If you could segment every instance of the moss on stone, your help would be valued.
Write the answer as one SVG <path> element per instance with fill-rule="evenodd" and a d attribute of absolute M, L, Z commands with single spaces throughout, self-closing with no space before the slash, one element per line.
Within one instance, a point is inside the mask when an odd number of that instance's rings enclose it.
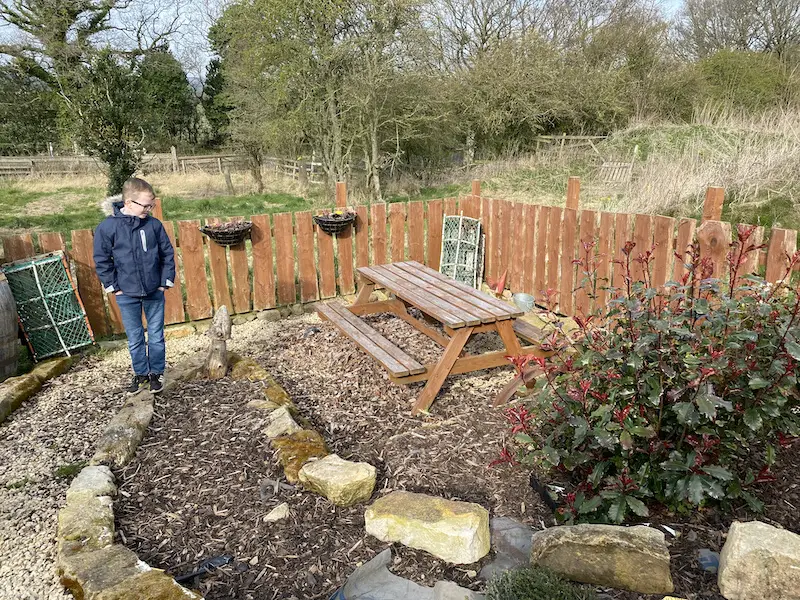
<path fill-rule="evenodd" d="M 271 440 L 272 447 L 277 450 L 280 462 L 288 481 L 296 484 L 299 480 L 299 471 L 305 463 L 312 458 L 321 458 L 327 456 L 330 452 L 322 436 L 315 431 L 303 430 L 291 435 Z"/>

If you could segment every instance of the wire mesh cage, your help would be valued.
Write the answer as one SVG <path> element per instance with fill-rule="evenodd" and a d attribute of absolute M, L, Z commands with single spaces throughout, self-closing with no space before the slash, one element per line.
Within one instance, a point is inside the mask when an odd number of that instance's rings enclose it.
<path fill-rule="evenodd" d="M 92 344 L 94 340 L 83 306 L 70 276 L 66 260 L 62 252 L 58 251 L 21 260 L 0 267 L 5 275 L 15 301 L 21 327 L 35 360 L 62 354 L 71 355 L 73 350 Z"/>
<path fill-rule="evenodd" d="M 442 242 L 440 269 L 441 273 L 477 289 L 482 281 L 484 258 L 484 239 L 480 221 L 475 219 L 460 215 L 456 216 L 445 216 L 443 221 Z"/>

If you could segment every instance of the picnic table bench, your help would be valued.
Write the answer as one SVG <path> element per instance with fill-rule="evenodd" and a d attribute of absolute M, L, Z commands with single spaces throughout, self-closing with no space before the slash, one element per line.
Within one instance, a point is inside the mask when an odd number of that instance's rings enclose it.
<path fill-rule="evenodd" d="M 427 381 L 413 406 L 412 414 L 428 410 L 448 375 L 465 373 L 509 364 L 507 357 L 525 354 L 544 356 L 537 343 L 541 336 L 541 330 L 519 319 L 524 313 L 511 305 L 448 277 L 415 261 L 358 268 L 362 284 L 354 304 L 346 306 L 336 301 L 318 305 L 317 311 L 323 319 L 329 321 L 386 369 L 392 381 L 402 384 Z M 391 313 L 408 323 L 445 349 L 437 363 L 422 364 L 358 317 L 376 313 Z M 506 350 L 475 355 L 465 353 L 464 346 L 475 333 L 497 332 Z M 383 301 L 369 301 L 376 286 L 384 288 L 394 296 Z M 408 312 L 411 306 L 423 313 L 424 319 L 417 319 Z M 518 337 L 535 345 L 521 346 Z M 441 324 L 441 330 L 431 325 Z"/>

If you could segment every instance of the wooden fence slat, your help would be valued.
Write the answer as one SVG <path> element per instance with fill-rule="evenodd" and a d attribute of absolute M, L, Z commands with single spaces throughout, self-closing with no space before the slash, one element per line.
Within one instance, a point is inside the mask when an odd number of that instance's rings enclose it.
<path fill-rule="evenodd" d="M 703 222 L 709 220 L 720 221 L 724 202 L 725 191 L 724 188 L 711 186 L 707 188 L 704 204 L 702 219 Z"/>
<path fill-rule="evenodd" d="M 508 278 L 509 263 L 511 247 L 512 220 L 513 204 L 505 200 L 495 200 L 494 205 L 497 211 L 496 228 L 496 237 L 495 241 L 497 252 L 497 279 L 501 278 L 505 272 L 507 279 L 507 284 L 511 282 Z"/>
<path fill-rule="evenodd" d="M 593 294 L 593 282 L 587 279 L 596 276 L 593 263 L 597 252 L 596 243 L 596 212 L 591 210 L 582 210 L 580 214 L 578 242 L 577 247 L 577 258 L 585 261 L 588 251 L 589 255 L 589 263 L 583 267 L 577 266 L 576 271 L 575 313 L 582 316 L 590 315 L 593 307 L 591 295 Z M 586 247 L 591 244 L 591 248 Z"/>
<path fill-rule="evenodd" d="M 461 199 L 461 210 L 464 216 L 479 220 L 481 212 L 481 198 L 478 196 L 471 195 Z"/>
<path fill-rule="evenodd" d="M 165 324 L 183 323 L 186 319 L 183 305 L 183 301 L 180 270 L 180 256 L 176 246 L 174 230 L 174 226 L 171 221 L 162 222 L 165 231 L 174 249 L 175 275 L 174 286 L 165 290 L 165 312 L 164 316 Z M 111 311 L 112 323 L 112 327 L 114 324 L 115 314 Z"/>
<path fill-rule="evenodd" d="M 558 293 L 560 289 L 559 280 L 559 275 L 561 244 L 562 219 L 563 211 L 562 207 L 551 206 L 548 222 L 547 259 L 545 288 L 554 291 Z M 558 297 L 554 297 L 553 301 L 558 304 Z"/>
<path fill-rule="evenodd" d="M 352 294 L 355 290 L 353 260 L 353 226 L 351 226 L 336 235 L 336 249 L 338 260 L 339 284 L 339 290 L 341 294 Z M 344 184 L 336 188 L 339 189 L 344 188 Z"/>
<path fill-rule="evenodd" d="M 356 209 L 357 216 L 354 224 L 355 232 L 356 258 L 356 267 L 369 266 L 369 250 L 370 242 L 369 238 L 368 215 L 368 207 L 365 205 L 359 205 Z M 360 290 L 362 283 L 360 276 L 356 279 Z"/>
<path fill-rule="evenodd" d="M 293 304 L 296 300 L 295 273 L 295 263 L 293 235 L 292 213 L 278 213 L 273 216 L 276 260 L 277 270 L 277 302 L 282 305 Z"/>
<path fill-rule="evenodd" d="M 406 204 L 397 202 L 399 203 L 390 204 L 389 217 L 390 224 L 391 256 L 391 262 L 400 262 L 405 260 L 405 232 Z"/>
<path fill-rule="evenodd" d="M 758 270 L 759 264 L 758 260 L 760 251 L 756 250 L 749 253 L 739 270 L 739 275 L 756 274 Z M 763 243 L 764 235 L 764 227 L 759 226 L 754 228 L 750 238 L 747 243 L 747 246 L 752 245 L 759 246 Z M 742 225 L 745 227 L 750 227 L 747 225 Z"/>
<path fill-rule="evenodd" d="M 251 219 L 253 226 L 251 233 L 251 247 L 253 259 L 253 304 L 255 310 L 262 310 L 276 306 L 274 265 L 273 257 L 271 223 L 269 215 L 253 215 Z"/>
<path fill-rule="evenodd" d="M 550 207 L 542 205 L 537 208 L 537 220 L 535 250 L 535 261 L 532 293 L 537 301 L 541 302 L 543 293 L 546 288 L 547 277 L 546 264 L 547 256 L 548 224 L 550 216 Z"/>
<path fill-rule="evenodd" d="M 614 214 L 606 212 L 601 212 L 598 238 L 597 255 L 597 296 L 595 307 L 603 310 L 607 305 L 609 293 L 607 288 L 611 285 L 612 248 L 614 243 Z"/>
<path fill-rule="evenodd" d="M 438 271 L 440 267 L 442 238 L 443 216 L 442 200 L 432 200 L 427 203 L 427 266 Z"/>
<path fill-rule="evenodd" d="M 710 258 L 713 263 L 713 272 L 712 277 L 721 280 L 726 277 L 727 269 L 726 260 L 731 241 L 731 227 L 729 223 L 724 223 L 720 221 L 704 221 L 699 227 L 696 234 L 699 247 L 701 260 L 705 258 Z"/>
<path fill-rule="evenodd" d="M 496 261 L 495 237 L 494 230 L 496 218 L 494 200 L 487 198 L 481 198 L 482 207 L 481 216 L 482 228 L 485 235 L 484 252 L 484 279 L 496 278 Z"/>
<path fill-rule="evenodd" d="M 797 231 L 779 228 L 772 228 L 767 255 L 766 269 L 766 273 L 765 277 L 767 281 L 772 283 L 780 281 L 786 274 L 788 259 L 796 250 L 797 238 Z"/>
<path fill-rule="evenodd" d="M 249 269 L 246 246 L 246 241 L 239 244 L 229 246 L 229 254 L 231 277 L 233 312 L 238 313 L 245 313 L 251 310 L 250 298 L 251 300 Z M 232 217 L 226 220 L 233 222 L 239 222 L 245 219 L 242 217 Z"/>
<path fill-rule="evenodd" d="M 322 231 L 319 227 L 315 225 L 318 254 L 318 264 L 320 284 L 319 287 L 321 298 L 330 298 L 336 296 L 336 274 L 334 257 L 333 236 Z"/>
<path fill-rule="evenodd" d="M 78 291 L 91 326 L 95 336 L 103 336 L 108 334 L 109 329 L 107 324 L 103 297 L 104 293 L 102 286 L 96 274 L 93 256 L 93 235 L 90 229 L 72 231 L 72 256 L 76 269 Z"/>
<path fill-rule="evenodd" d="M 653 287 L 659 289 L 667 282 L 668 276 L 672 271 L 672 267 L 674 255 L 674 250 L 673 246 L 674 240 L 673 232 L 675 224 L 675 218 L 658 215 L 654 217 L 654 234 L 655 256 L 653 275 Z"/>
<path fill-rule="evenodd" d="M 512 220 L 510 231 L 514 231 L 508 245 L 511 247 L 508 260 L 509 274 L 509 288 L 514 292 L 521 291 L 523 287 L 524 267 L 525 239 L 526 231 L 525 227 L 526 223 L 525 216 L 525 203 L 518 202 L 513 205 L 511 216 Z"/>
<path fill-rule="evenodd" d="M 151 210 L 151 215 L 160 221 L 164 221 L 163 214 L 163 208 L 161 199 L 157 197 L 155 200 L 155 205 L 152 211 Z"/>
<path fill-rule="evenodd" d="M 457 198 L 451 198 L 453 197 L 444 199 L 443 203 L 444 215 L 449 216 L 458 215 L 457 202 Z"/>
<path fill-rule="evenodd" d="M 642 255 L 652 248 L 652 216 L 643 214 L 636 214 L 634 218 L 633 240 L 636 244 L 632 253 L 631 270 L 633 281 L 644 281 L 644 272 L 643 265 L 635 259 Z"/>
<path fill-rule="evenodd" d="M 561 253 L 560 291 L 559 300 L 559 309 L 561 313 L 571 316 L 575 314 L 573 302 L 574 298 L 575 281 L 577 268 L 573 263 L 576 256 L 577 218 L 577 210 L 570 208 L 564 208 L 564 222 Z"/>
<path fill-rule="evenodd" d="M 371 220 L 373 255 L 371 264 L 376 265 L 387 264 L 387 256 L 386 235 L 387 231 L 386 204 L 381 203 L 371 205 Z"/>
<path fill-rule="evenodd" d="M 38 235 L 39 246 L 42 253 L 48 253 L 58 251 L 66 252 L 66 246 L 62 234 L 55 232 L 43 232 Z"/>
<path fill-rule="evenodd" d="M 613 264 L 613 288 L 615 288 L 615 297 L 625 288 L 625 270 L 624 263 L 626 258 L 622 251 L 622 249 L 628 241 L 632 241 L 630 229 L 630 215 L 626 213 L 616 213 L 615 218 L 614 239 L 611 254 L 612 261 L 618 261 Z"/>
<path fill-rule="evenodd" d="M 207 243 L 208 247 L 209 263 L 212 287 L 212 291 L 214 310 L 219 310 L 222 306 L 226 306 L 230 314 L 235 312 L 232 302 L 229 283 L 228 282 L 228 270 L 229 268 L 226 247 L 218 244 L 208 239 Z M 209 218 L 205 222 L 210 225 L 217 225 L 222 222 L 220 218 Z"/>
<path fill-rule="evenodd" d="M 687 270 L 685 265 L 687 261 L 687 254 L 690 244 L 694 241 L 697 222 L 695 219 L 685 218 L 681 218 L 678 224 L 676 238 L 675 254 L 682 256 L 680 261 L 676 255 L 674 259 L 672 279 L 676 282 L 680 282 Z"/>
<path fill-rule="evenodd" d="M 35 255 L 32 237 L 30 233 L 17 234 L 19 235 L 3 237 L 3 242 L 5 262 L 13 262 L 22 259 L 31 257 Z"/>
<path fill-rule="evenodd" d="M 186 306 L 188 315 L 191 320 L 205 319 L 211 317 L 213 313 L 208 290 L 208 279 L 206 273 L 206 261 L 202 234 L 198 229 L 200 224 L 198 220 L 183 220 L 178 222 L 178 230 L 180 242 L 180 251 L 184 272 L 184 279 L 186 287 Z"/>
<path fill-rule="evenodd" d="M 522 263 L 522 283 L 521 288 L 523 292 L 534 295 L 535 246 L 537 225 L 537 218 L 540 206 L 531 204 L 525 204 L 524 209 L 523 218 L 525 222 L 525 230 L 526 234 L 523 245 L 524 247 L 521 259 Z"/>
<path fill-rule="evenodd" d="M 409 259 L 415 261 L 425 264 L 424 249 L 424 204 L 420 201 L 416 201 L 408 203 L 408 227 L 409 249 Z"/>
<path fill-rule="evenodd" d="M 311 213 L 307 211 L 294 213 L 297 229 L 297 241 L 298 267 L 301 303 L 317 300 L 319 296 L 317 277 L 317 271 L 314 248 L 314 225 Z"/>

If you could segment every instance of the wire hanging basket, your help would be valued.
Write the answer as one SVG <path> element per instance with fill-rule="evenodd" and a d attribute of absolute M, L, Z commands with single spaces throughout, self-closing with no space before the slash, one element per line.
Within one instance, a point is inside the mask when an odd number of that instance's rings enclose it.
<path fill-rule="evenodd" d="M 354 211 L 337 211 L 327 214 L 313 216 L 313 219 L 320 229 L 326 233 L 333 235 L 342 232 L 354 222 L 357 215 Z"/>
<path fill-rule="evenodd" d="M 204 225 L 199 228 L 200 231 L 217 244 L 227 246 L 236 245 L 241 243 L 250 236 L 252 226 L 252 222 L 248 221 L 239 221 L 215 225 Z"/>

